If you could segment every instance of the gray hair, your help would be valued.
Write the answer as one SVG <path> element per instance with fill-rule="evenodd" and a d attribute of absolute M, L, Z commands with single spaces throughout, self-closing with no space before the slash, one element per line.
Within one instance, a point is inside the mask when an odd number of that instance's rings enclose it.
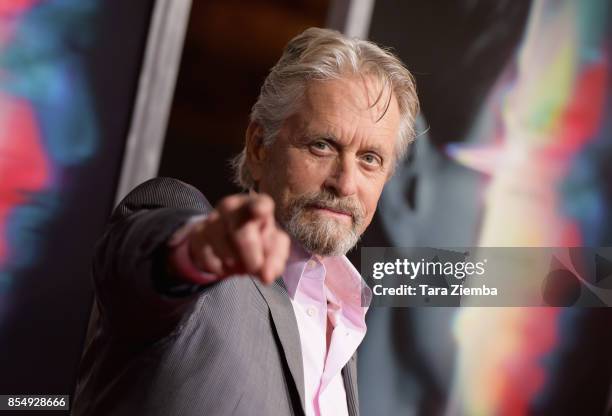
<path fill-rule="evenodd" d="M 398 58 L 389 51 L 371 42 L 355 38 L 350 38 L 334 30 L 315 28 L 309 28 L 289 42 L 277 64 L 271 69 L 261 88 L 259 96 L 251 111 L 250 120 L 258 123 L 263 129 L 263 145 L 269 145 L 274 141 L 284 121 L 298 110 L 308 81 L 319 81 L 337 79 L 350 74 L 364 74 L 373 75 L 382 81 L 381 85 L 389 85 L 398 103 L 401 117 L 398 144 L 396 148 L 396 163 L 405 156 L 408 147 L 415 137 L 414 126 L 419 107 L 414 78 Z M 254 187 L 254 182 L 246 162 L 246 148 L 230 161 L 234 171 L 234 180 L 236 184 L 247 190 Z"/>

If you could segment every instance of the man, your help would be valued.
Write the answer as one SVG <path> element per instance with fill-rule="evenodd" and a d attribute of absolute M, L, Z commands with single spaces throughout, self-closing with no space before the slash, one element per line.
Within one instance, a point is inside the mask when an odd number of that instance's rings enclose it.
<path fill-rule="evenodd" d="M 176 180 L 160 177 L 138 187 L 120 203 L 98 248 L 93 267 L 98 314 L 82 361 L 73 414 L 152 415 L 358 415 L 355 352 L 364 335 L 368 290 L 357 271 L 344 256 L 371 222 L 381 190 L 410 142 L 418 105 L 412 78 L 397 58 L 369 42 L 347 38 L 334 31 L 310 28 L 290 41 L 277 65 L 271 71 L 254 106 L 247 131 L 245 149 L 234 162 L 238 181 L 250 194 L 227 196 L 214 210 L 197 190 Z"/>

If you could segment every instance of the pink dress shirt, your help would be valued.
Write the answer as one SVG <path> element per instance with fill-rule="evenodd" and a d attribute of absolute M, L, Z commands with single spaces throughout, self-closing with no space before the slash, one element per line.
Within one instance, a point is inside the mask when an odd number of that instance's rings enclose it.
<path fill-rule="evenodd" d="M 362 291 L 366 291 L 364 299 L 371 299 L 370 290 L 362 279 L 359 273 L 345 256 L 333 257 L 321 257 L 308 254 L 298 243 L 292 242 L 290 254 L 285 271 L 282 277 L 291 300 L 297 323 L 300 339 L 304 371 L 305 405 L 306 416 L 348 416 L 346 397 L 341 371 L 358 347 L 366 333 L 365 316 L 368 306 L 362 306 Z M 171 260 L 184 277 L 194 282 L 215 281 L 217 276 L 198 270 L 192 262 L 188 253 L 187 237 L 192 228 L 204 216 L 196 216 L 174 234 L 168 245 L 174 248 Z"/>
<path fill-rule="evenodd" d="M 360 306 L 362 290 L 368 290 L 359 273 L 345 256 L 335 257 L 321 257 L 310 255 L 301 248 L 299 244 L 292 242 L 291 251 L 283 279 L 291 299 L 297 322 L 300 337 L 304 371 L 305 399 L 306 416 L 341 416 L 348 415 L 346 396 L 341 370 L 355 352 L 366 334 L 365 314 L 368 308 Z"/>

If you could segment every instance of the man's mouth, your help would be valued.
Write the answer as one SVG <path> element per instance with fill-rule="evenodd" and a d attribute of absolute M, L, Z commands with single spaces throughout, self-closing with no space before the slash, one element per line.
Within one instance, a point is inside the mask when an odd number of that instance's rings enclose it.
<path fill-rule="evenodd" d="M 310 208 L 317 210 L 327 215 L 334 216 L 340 218 L 344 220 L 348 219 L 352 221 L 353 220 L 353 216 L 350 212 L 334 208 L 317 205 L 311 205 Z"/>

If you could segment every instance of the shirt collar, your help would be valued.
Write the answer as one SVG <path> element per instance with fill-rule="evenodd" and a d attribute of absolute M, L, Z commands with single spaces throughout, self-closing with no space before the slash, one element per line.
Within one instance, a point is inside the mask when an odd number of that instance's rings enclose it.
<path fill-rule="evenodd" d="M 312 260 L 322 264 L 326 270 L 325 275 L 325 283 L 335 299 L 341 300 L 347 306 L 368 308 L 371 302 L 372 297 L 372 293 L 370 289 L 362 278 L 359 272 L 348 259 L 345 255 L 325 257 L 310 254 L 301 245 L 292 239 L 291 244 L 290 252 L 286 267 L 282 277 L 290 297 L 294 299 L 298 286 L 308 262 Z"/>

